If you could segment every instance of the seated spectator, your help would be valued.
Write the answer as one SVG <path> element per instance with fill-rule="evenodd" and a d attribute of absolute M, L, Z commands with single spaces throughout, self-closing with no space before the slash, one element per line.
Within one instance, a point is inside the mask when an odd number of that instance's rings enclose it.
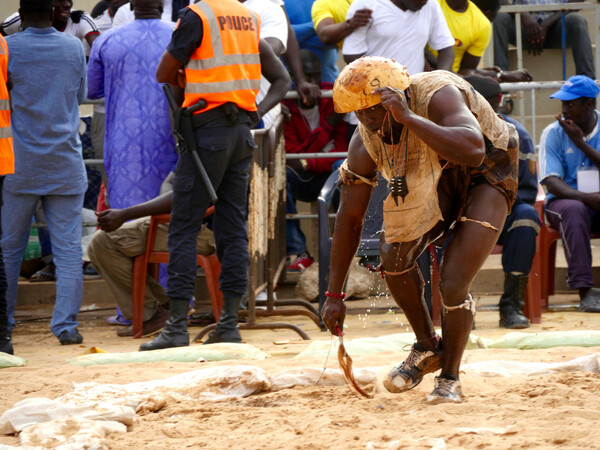
<path fill-rule="evenodd" d="M 20 0 L 20 12 L 25 31 L 6 37 L 10 55 L 8 70 L 11 74 L 13 85 L 11 93 L 12 109 L 12 131 L 15 154 L 15 173 L 5 180 L 3 189 L 2 224 L 2 247 L 6 268 L 8 313 L 10 330 L 15 327 L 14 314 L 17 298 L 18 280 L 22 257 L 28 240 L 31 221 L 37 204 L 41 200 L 51 238 L 57 277 L 55 305 L 50 327 L 62 345 L 82 343 L 83 337 L 78 331 L 77 316 L 81 305 L 83 284 L 81 235 L 82 231 L 81 210 L 87 185 L 79 134 L 79 104 L 85 100 L 87 90 L 84 48 L 77 39 L 52 27 L 53 0 Z M 42 67 L 43 71 L 33 71 L 31 67 Z"/>
<path fill-rule="evenodd" d="M 312 18 L 316 34 L 323 43 L 327 45 L 336 45 L 341 49 L 345 38 L 358 28 L 368 25 L 372 14 L 372 10 L 367 8 L 360 9 L 356 11 L 351 18 L 346 18 L 348 10 L 353 0 L 316 0 L 313 5 L 311 11 Z"/>
<path fill-rule="evenodd" d="M 454 59 L 454 41 L 440 7 L 436 1 L 406 0 L 355 0 L 348 10 L 347 19 L 353 18 L 357 10 L 372 9 L 372 15 L 368 25 L 357 29 L 345 39 L 343 46 L 344 59 L 348 63 L 364 55 L 373 56 L 381 56 L 403 62 L 409 74 L 414 75 L 424 71 L 425 61 L 424 51 L 427 44 L 438 53 L 438 70 L 451 70 Z"/>
<path fill-rule="evenodd" d="M 88 247 L 88 252 L 92 262 L 106 282 L 126 320 L 132 320 L 132 271 L 134 258 L 145 252 L 151 215 L 170 213 L 172 201 L 172 172 L 165 181 L 158 197 L 147 202 L 124 209 L 109 209 L 98 213 L 98 223 L 100 230 L 96 232 Z M 167 310 L 169 300 L 164 288 L 149 275 L 146 280 L 143 321 L 143 335 L 148 335 L 164 327 L 168 315 Z M 209 255 L 216 250 L 213 232 L 204 225 L 197 238 L 197 250 L 199 254 Z M 160 224 L 158 228 L 154 251 L 168 251 L 167 246 L 168 226 Z M 117 336 L 133 336 L 133 325 L 117 330 Z"/>
<path fill-rule="evenodd" d="M 57 30 L 71 35 L 79 39 L 84 46 L 86 55 L 89 55 L 91 45 L 98 36 L 99 32 L 94 22 L 88 13 L 80 10 L 72 10 L 73 4 L 73 0 L 54 0 L 53 4 L 54 12 L 52 26 Z M 23 30 L 21 19 L 18 11 L 7 18 L 0 26 L 0 34 L 6 36 L 14 34 Z"/>
<path fill-rule="evenodd" d="M 561 48 L 562 36 L 562 22 L 561 17 L 563 13 L 559 11 L 550 12 L 537 11 L 532 13 L 524 12 L 520 14 L 523 37 L 523 47 L 527 49 L 535 56 L 541 55 L 545 48 Z M 572 47 L 573 58 L 577 75 L 585 75 L 595 80 L 594 61 L 591 40 L 589 34 L 587 22 L 583 16 L 576 12 L 565 12 L 566 40 Z M 499 13 L 494 21 L 494 64 L 504 71 L 509 69 L 509 43 L 516 45 L 516 32 L 514 14 Z M 529 5 L 570 3 L 572 0 L 514 0 L 513 5 Z"/>
<path fill-rule="evenodd" d="M 333 83 L 337 77 L 339 71 L 337 65 L 337 49 L 335 45 L 328 45 L 321 41 L 315 31 L 315 27 L 311 15 L 311 8 L 316 0 L 285 0 L 285 9 L 299 45 L 300 49 L 307 49 L 313 51 L 317 56 L 321 62 L 322 76 L 323 81 Z M 345 4 L 348 5 L 347 1 L 343 0 Z"/>
<path fill-rule="evenodd" d="M 309 104 L 296 100 L 287 100 L 283 103 L 289 111 L 290 119 L 285 125 L 285 145 L 286 153 L 309 153 L 348 152 L 347 124 L 342 120 L 344 115 L 334 112 L 332 98 L 324 98 Z M 295 202 L 297 200 L 308 202 L 316 200 L 323 185 L 333 170 L 337 170 L 343 159 L 330 158 L 320 159 L 288 159 L 286 170 L 286 213 L 297 213 Z M 286 268 L 291 271 L 300 271 L 311 265 L 313 261 L 307 250 L 305 237 L 300 227 L 299 220 L 287 220 L 287 250 L 289 255 L 296 257 Z M 303 70 L 308 80 L 324 89 L 332 89 L 332 83 L 321 82 L 321 69 L 319 60 L 315 54 L 309 50 L 301 50 Z"/>
<path fill-rule="evenodd" d="M 519 135 L 519 171 L 517 196 L 511 211 L 506 220 L 497 242 L 503 246 L 502 259 L 502 264 L 505 276 L 504 291 L 499 302 L 500 316 L 500 327 L 514 329 L 529 328 L 529 321 L 522 313 L 525 303 L 524 299 L 529 275 L 536 249 L 536 237 L 540 230 L 539 215 L 533 206 L 536 200 L 538 190 L 537 173 L 535 165 L 535 150 L 529 134 L 519 122 L 505 115 L 500 115 L 508 122 L 514 125 Z M 498 82 L 488 77 L 476 76 L 470 76 L 465 78 L 490 104 L 497 113 L 500 105 L 500 87 Z"/>
<path fill-rule="evenodd" d="M 579 310 L 585 312 L 600 312 L 600 290 L 593 288 L 591 243 L 591 231 L 600 232 L 600 194 L 596 185 L 591 191 L 578 184 L 578 176 L 581 171 L 594 170 L 597 183 L 600 164 L 599 152 L 600 148 L 600 134 L 598 130 L 599 113 L 596 109 L 596 99 L 600 90 L 593 79 L 581 75 L 570 77 L 560 90 L 549 96 L 562 102 L 561 114 L 556 116 L 556 121 L 544 129 L 540 142 L 540 181 L 546 186 L 548 193 L 545 209 L 546 217 L 553 228 L 560 231 L 568 267 L 568 284 L 571 289 L 577 289 L 580 297 Z"/>
<path fill-rule="evenodd" d="M 491 25 L 490 20 L 479 7 L 469 0 L 438 0 L 453 37 L 455 39 L 453 71 L 463 76 L 475 74 L 494 78 L 501 82 L 531 81 L 532 77 L 527 70 L 522 70 L 511 72 L 500 71 L 496 68 L 478 69 L 479 63 L 489 43 L 491 35 Z M 496 15 L 500 7 L 499 0 L 487 0 L 487 14 Z M 432 68 L 437 68 L 437 52 L 427 52 L 432 56 L 428 60 Z"/>

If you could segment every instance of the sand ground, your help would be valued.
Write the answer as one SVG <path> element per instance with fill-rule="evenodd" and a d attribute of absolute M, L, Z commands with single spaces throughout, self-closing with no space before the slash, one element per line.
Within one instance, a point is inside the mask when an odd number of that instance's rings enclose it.
<path fill-rule="evenodd" d="M 378 392 L 372 400 L 356 397 L 346 386 L 324 387 L 300 387 L 238 399 L 218 401 L 170 401 L 160 411 L 146 415 L 125 434 L 112 434 L 107 441 L 108 447 L 116 449 L 135 448 L 265 448 L 269 449 L 374 448 L 438 448 L 441 442 L 450 448 L 600 448 L 599 410 L 600 374 L 587 372 L 561 373 L 540 376 L 484 377 L 466 372 L 462 376 L 464 399 L 463 404 L 430 406 L 423 401 L 434 385 L 431 374 L 414 390 L 401 394 Z M 255 365 L 271 375 L 290 367 L 324 367 L 323 357 L 293 358 L 309 345 L 290 330 L 244 331 L 243 337 L 247 343 L 266 351 L 271 357 L 262 361 L 243 360 L 199 363 L 175 363 L 169 362 L 102 365 L 85 367 L 71 366 L 65 361 L 93 346 L 109 352 L 134 352 L 143 340 L 116 337 L 115 328 L 106 325 L 106 319 L 113 311 L 109 308 L 82 313 L 80 330 L 85 338 L 83 345 L 62 347 L 48 329 L 48 319 L 21 322 L 13 335 L 16 353 L 28 361 L 25 367 L 3 369 L 0 373 L 0 414 L 21 399 L 33 397 L 55 398 L 71 391 L 73 383 L 92 381 L 100 383 L 124 383 L 162 378 L 204 367 L 240 364 Z M 388 299 L 371 299 L 348 303 L 350 310 L 347 322 L 346 339 L 411 331 L 403 315 L 386 313 Z M 556 347 L 542 350 L 482 349 L 465 351 L 463 362 L 499 360 L 548 362 L 561 362 L 600 351 L 600 347 Z M 535 333 L 570 330 L 598 330 L 600 316 L 562 309 L 544 313 L 542 324 L 533 326 L 526 332 Z M 479 310 L 473 334 L 493 339 L 506 334 L 506 330 L 498 328 L 498 311 Z M 407 353 L 384 352 L 353 357 L 355 367 L 384 366 L 402 361 Z M 277 318 L 295 323 L 315 339 L 329 341 L 329 336 L 304 317 Z M 554 296 L 552 304 L 575 305 L 575 296 Z M 0 444 L 19 445 L 18 436 L 0 436 Z M 22 317 L 44 316 L 49 310 L 21 311 Z M 497 297 L 481 297 L 482 309 L 496 302 Z M 328 367 L 337 368 L 337 358 L 329 357 Z"/>

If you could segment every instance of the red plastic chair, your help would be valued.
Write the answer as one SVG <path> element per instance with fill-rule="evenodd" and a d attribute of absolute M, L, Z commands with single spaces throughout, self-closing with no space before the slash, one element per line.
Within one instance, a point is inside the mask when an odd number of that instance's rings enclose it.
<path fill-rule="evenodd" d="M 159 264 L 169 262 L 169 252 L 153 251 L 159 224 L 170 223 L 171 214 L 164 214 L 152 216 L 148 234 L 148 238 L 145 253 L 137 256 L 134 260 L 132 278 L 132 308 L 133 338 L 142 338 L 144 302 L 146 285 L 146 279 L 148 272 L 158 280 Z M 214 316 L 220 317 L 222 305 L 222 294 L 219 288 L 220 263 L 215 253 L 208 255 L 197 255 L 197 265 L 203 269 L 205 276 Z M 207 216 L 214 212 L 214 205 L 207 210 Z"/>

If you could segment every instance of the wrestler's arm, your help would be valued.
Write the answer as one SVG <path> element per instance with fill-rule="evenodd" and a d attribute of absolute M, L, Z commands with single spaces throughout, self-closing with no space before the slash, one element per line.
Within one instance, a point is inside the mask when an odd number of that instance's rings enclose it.
<path fill-rule="evenodd" d="M 409 109 L 403 92 L 385 88 L 378 89 L 374 92 L 381 94 L 382 106 L 391 111 L 395 120 L 403 124 L 443 158 L 448 161 L 458 164 L 476 167 L 482 163 L 485 155 L 485 145 L 482 132 L 478 122 L 470 110 L 460 90 L 454 86 L 448 84 L 434 94 L 429 104 L 429 119 L 420 116 Z"/>
<path fill-rule="evenodd" d="M 357 183 L 348 185 L 342 185 L 340 205 L 336 217 L 331 252 L 329 282 L 328 289 L 330 293 L 338 294 L 342 292 L 348 271 L 360 243 L 363 223 L 373 189 L 371 185 L 364 183 Z M 360 134 L 356 131 L 349 145 L 348 156 L 348 166 L 349 170 L 366 178 L 373 178 L 376 174 L 376 165 L 364 147 Z M 341 298 L 328 297 L 321 312 L 323 322 L 334 335 L 338 335 L 336 328 L 343 330 L 343 325 L 345 314 L 345 307 Z"/>

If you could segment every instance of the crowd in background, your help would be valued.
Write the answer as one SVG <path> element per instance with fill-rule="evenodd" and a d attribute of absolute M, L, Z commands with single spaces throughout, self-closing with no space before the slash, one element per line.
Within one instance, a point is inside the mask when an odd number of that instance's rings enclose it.
<path fill-rule="evenodd" d="M 90 188 L 94 200 L 86 204 L 97 212 L 100 229 L 91 239 L 87 272 L 97 271 L 105 279 L 120 308 L 110 322 L 127 327 L 119 330 L 119 336 L 131 336 L 131 266 L 133 258 L 144 250 L 148 221 L 136 208 L 166 193 L 164 184 L 179 160 L 171 129 L 166 99 L 155 73 L 178 19 L 189 12 L 189 0 L 100 0 L 90 12 L 78 10 L 72 0 L 54 0 L 52 28 L 42 32 L 48 39 L 29 40 L 24 25 L 36 29 L 36 0 L 28 0 L 32 11 L 28 24 L 17 11 L 0 25 L 0 34 L 7 37 L 9 56 L 7 63 L 13 110 L 12 138 L 15 146 L 15 172 L 3 182 L 2 247 L 6 269 L 7 340 L 13 327 L 21 262 L 34 215 L 47 223 L 44 248 L 47 266 L 36 276 L 57 281 L 57 296 L 51 329 L 62 344 L 81 343 L 77 315 L 81 305 L 83 272 L 82 257 L 88 253 L 81 243 L 82 206 L 90 192 L 82 159 L 78 106 L 86 99 L 104 99 L 103 105 L 95 105 L 89 133 L 95 158 L 104 159 L 100 186 Z M 532 81 L 529 70 L 509 70 L 508 50 L 515 37 L 514 18 L 499 11 L 500 0 L 239 0 L 260 17 L 260 35 L 287 66 L 299 95 L 298 100 L 288 100 L 268 111 L 259 111 L 259 127 L 271 127 L 276 116 L 284 114 L 286 153 L 346 152 L 358 121 L 353 114 L 336 114 L 331 98 L 321 98 L 321 90 L 330 90 L 339 72 L 340 60 L 348 63 L 365 55 L 392 58 L 406 66 L 410 75 L 431 70 L 451 71 L 469 78 L 488 100 L 501 96 L 499 82 Z M 536 195 L 526 194 L 503 232 L 505 289 L 501 302 L 501 325 L 514 329 L 529 326 L 520 310 L 540 223 L 532 207 Z M 326 180 L 343 163 L 341 158 L 288 159 L 286 212 L 297 213 L 295 201 L 314 201 Z M 560 152 L 565 140 L 577 143 L 584 155 L 576 162 L 587 167 L 598 163 L 588 143 L 596 119 L 589 118 L 596 101 L 584 111 L 564 114 L 555 133 L 565 129 L 565 136 L 553 140 L 558 147 L 545 150 L 550 138 L 542 139 L 542 154 Z M 546 48 L 560 46 L 561 22 L 559 13 L 521 14 L 525 46 L 538 56 Z M 572 43 L 577 76 L 596 78 L 591 43 L 585 20 L 579 13 L 569 13 L 565 22 L 567 41 Z M 569 254 L 569 285 L 580 292 L 583 310 L 600 312 L 600 305 L 590 276 L 591 255 L 583 261 Z M 148 279 L 144 315 L 144 334 L 152 333 L 166 324 L 168 300 L 164 293 L 164 273 L 161 280 Z M 298 220 L 287 223 L 288 271 L 301 271 L 314 263 Z M 524 191 L 537 192 L 536 172 L 530 138 L 521 126 L 519 130 Z M 551 195 L 568 197 L 580 207 L 578 229 L 592 230 L 600 203 L 560 189 Z M 198 253 L 214 252 L 214 238 L 209 219 L 198 239 Z M 480 62 L 493 34 L 495 67 L 482 68 Z M 542 178 L 566 178 L 557 161 L 551 171 L 543 163 Z M 579 96 L 559 98 L 565 103 L 598 95 L 588 83 Z M 572 246 L 589 247 L 589 231 L 581 243 L 580 231 L 570 231 Z M 257 103 L 265 96 L 271 83 L 263 76 Z M 515 0 L 514 4 L 538 4 L 540 0 Z M 573 168 L 569 165 L 569 184 L 573 190 Z M 182 47 L 193 44 L 192 32 L 188 42 L 179 42 Z M 123 264 L 110 263 L 122 258 Z"/>

